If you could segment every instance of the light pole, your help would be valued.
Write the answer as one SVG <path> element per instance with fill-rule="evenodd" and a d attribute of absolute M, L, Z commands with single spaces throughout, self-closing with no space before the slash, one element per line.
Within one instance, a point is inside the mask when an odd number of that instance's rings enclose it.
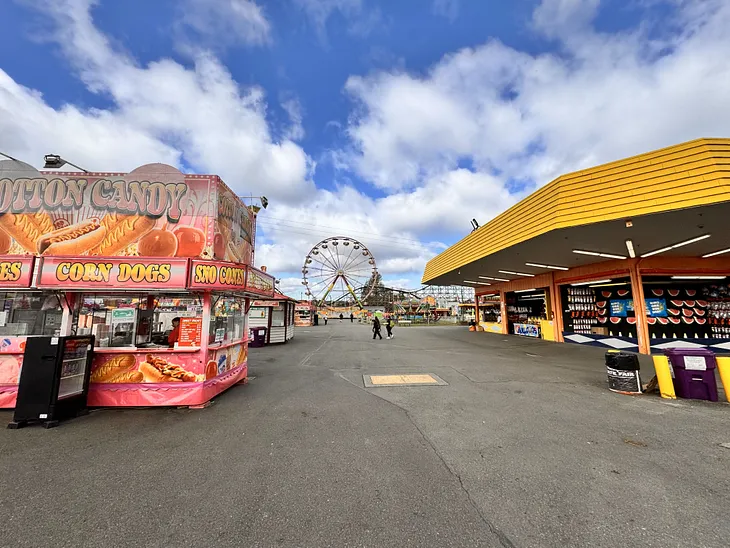
<path fill-rule="evenodd" d="M 15 158 L 5 153 L 1 152 L 0 151 L 0 156 L 2 156 L 13 161 L 20 161 Z"/>

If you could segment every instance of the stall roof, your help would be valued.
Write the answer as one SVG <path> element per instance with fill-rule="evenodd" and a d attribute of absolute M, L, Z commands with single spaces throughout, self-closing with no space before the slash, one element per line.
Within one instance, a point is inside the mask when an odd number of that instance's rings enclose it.
<path fill-rule="evenodd" d="M 273 298 L 256 300 L 252 305 L 252 307 L 258 307 L 277 306 L 279 302 L 283 301 L 287 301 L 297 303 L 297 300 L 277 291 L 275 291 Z"/>
<path fill-rule="evenodd" d="M 541 188 L 446 250 L 428 262 L 422 280 L 424 284 L 476 286 L 465 281 L 480 281 L 485 286 L 492 282 L 477 276 L 507 279 L 519 278 L 514 272 L 537 275 L 551 270 L 526 264 L 573 267 L 607 260 L 603 257 L 573 253 L 575 249 L 627 257 L 626 239 L 631 239 L 637 256 L 707 234 L 712 236 L 687 246 L 669 250 L 664 254 L 670 256 L 700 256 L 730 247 L 730 232 L 726 228 L 730 205 L 730 139 L 699 139 L 689 142 L 562 176 Z"/>

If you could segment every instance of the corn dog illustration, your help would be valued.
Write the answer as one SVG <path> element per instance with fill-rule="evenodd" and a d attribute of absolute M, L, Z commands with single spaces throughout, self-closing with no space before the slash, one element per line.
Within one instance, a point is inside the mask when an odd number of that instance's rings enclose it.
<path fill-rule="evenodd" d="M 22 247 L 30 253 L 35 253 L 37 249 L 37 241 L 43 235 L 54 230 L 53 223 L 47 213 L 20 214 L 9 212 L 0 216 L 0 227 L 18 243 Z"/>
<path fill-rule="evenodd" d="M 89 254 L 104 256 L 115 255 L 153 229 L 155 225 L 155 220 L 148 217 L 136 215 L 122 215 L 115 213 L 110 213 L 101 220 L 101 226 L 106 229 L 106 234 L 99 244 L 92 249 Z"/>
<path fill-rule="evenodd" d="M 98 219 L 91 219 L 74 225 L 56 230 L 46 234 L 38 239 L 37 244 L 38 253 L 42 255 L 81 255 L 85 254 L 92 248 L 99 244 L 106 234 L 106 229 L 100 223 Z"/>

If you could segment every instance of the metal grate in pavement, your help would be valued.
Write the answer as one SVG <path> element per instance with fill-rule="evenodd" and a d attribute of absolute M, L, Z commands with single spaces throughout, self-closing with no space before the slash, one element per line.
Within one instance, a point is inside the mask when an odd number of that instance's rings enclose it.
<path fill-rule="evenodd" d="M 368 388 L 385 387 L 420 386 L 447 386 L 448 384 L 435 374 L 404 374 L 400 375 L 396 374 L 386 375 L 363 375 L 364 386 Z"/>

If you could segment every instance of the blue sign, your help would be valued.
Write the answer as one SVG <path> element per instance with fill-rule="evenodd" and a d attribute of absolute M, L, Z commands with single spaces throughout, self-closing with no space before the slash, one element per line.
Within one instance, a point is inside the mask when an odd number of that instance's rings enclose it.
<path fill-rule="evenodd" d="M 666 301 L 665 299 L 645 298 L 647 316 L 652 317 L 667 317 L 667 312 Z"/>
<path fill-rule="evenodd" d="M 540 333 L 538 325 L 528 324 L 522 324 L 514 323 L 514 333 L 518 335 L 540 338 Z"/>
<path fill-rule="evenodd" d="M 610 316 L 615 317 L 627 317 L 627 312 L 633 310 L 633 301 L 631 300 L 621 299 L 623 300 L 610 300 Z"/>

